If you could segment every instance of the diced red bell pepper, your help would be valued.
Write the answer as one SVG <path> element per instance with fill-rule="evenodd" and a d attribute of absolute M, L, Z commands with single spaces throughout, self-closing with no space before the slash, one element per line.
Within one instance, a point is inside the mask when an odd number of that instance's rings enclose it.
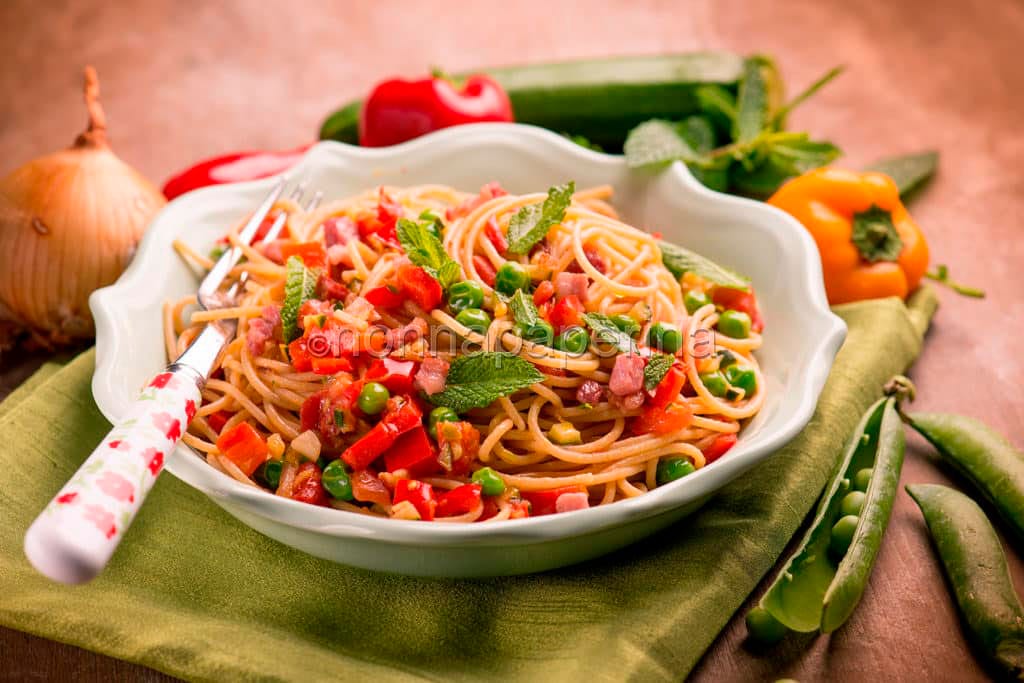
<path fill-rule="evenodd" d="M 251 476 L 258 466 L 266 461 L 269 451 L 266 441 L 248 422 L 242 422 L 219 436 L 216 444 L 218 451 L 248 476 Z"/>
<path fill-rule="evenodd" d="M 582 326 L 583 322 L 582 315 L 585 309 L 579 298 L 575 295 L 569 295 L 559 299 L 549 313 L 548 321 L 555 328 L 556 332 L 560 332 L 571 327 Z"/>
<path fill-rule="evenodd" d="M 311 358 L 311 368 L 314 373 L 322 375 L 331 375 L 340 372 L 351 372 L 354 367 L 351 359 L 344 357 L 337 358 L 329 357 L 322 358 L 318 357 Z"/>
<path fill-rule="evenodd" d="M 539 516 L 557 513 L 556 503 L 561 494 L 586 492 L 586 488 L 582 486 L 568 486 L 554 489 L 539 491 L 524 491 L 520 493 L 524 500 L 530 503 L 530 516 Z"/>
<path fill-rule="evenodd" d="M 223 410 L 219 410 L 205 417 L 210 428 L 219 434 L 223 429 L 227 421 L 231 418 L 231 414 L 229 412 Z"/>
<path fill-rule="evenodd" d="M 456 516 L 466 514 L 474 510 L 481 505 L 482 487 L 478 484 L 469 483 L 458 487 L 443 494 L 439 497 L 435 514 L 439 517 Z"/>
<path fill-rule="evenodd" d="M 291 342 L 288 346 L 288 353 L 292 366 L 299 372 L 309 372 L 312 368 L 312 356 L 309 354 L 305 338 L 301 337 Z"/>
<path fill-rule="evenodd" d="M 299 465 L 292 487 L 291 499 L 315 505 L 327 506 L 328 498 L 322 484 L 322 473 L 314 462 L 306 462 Z"/>
<path fill-rule="evenodd" d="M 379 358 L 373 360 L 364 378 L 365 380 L 378 382 L 382 384 L 393 394 L 403 394 L 412 392 L 413 388 L 414 377 L 418 369 L 418 364 L 414 361 L 405 361 L 388 358 Z"/>
<path fill-rule="evenodd" d="M 666 435 L 675 433 L 684 429 L 692 423 L 693 417 L 692 412 L 687 404 L 679 401 L 674 401 L 662 406 L 646 405 L 642 413 L 633 419 L 631 427 L 634 434 L 641 435 L 650 433 L 660 435 Z"/>
<path fill-rule="evenodd" d="M 391 504 L 391 496 L 387 488 L 374 471 L 365 469 L 354 471 L 350 478 L 354 496 L 355 501 L 373 503 L 386 506 Z"/>
<path fill-rule="evenodd" d="M 748 291 L 733 288 L 718 286 L 712 290 L 712 300 L 717 306 L 745 313 L 752 319 L 751 330 L 760 333 L 764 328 L 764 322 L 758 307 L 755 295 L 752 290 Z"/>
<path fill-rule="evenodd" d="M 707 447 L 702 451 L 707 465 L 720 458 L 736 444 L 738 439 L 735 433 L 721 434 Z"/>
<path fill-rule="evenodd" d="M 397 283 L 401 292 L 424 310 L 429 312 L 439 306 L 443 297 L 443 291 L 439 282 L 422 268 L 409 264 L 405 264 L 399 267 L 397 274 Z"/>
<path fill-rule="evenodd" d="M 392 505 L 397 505 L 404 501 L 410 502 L 418 512 L 421 520 L 426 521 L 433 521 L 438 502 L 431 485 L 415 480 L 401 479 L 396 482 Z"/>
<path fill-rule="evenodd" d="M 463 421 L 456 422 L 438 422 L 436 427 L 437 439 L 440 450 L 437 460 L 446 471 L 456 474 L 466 473 L 479 452 L 480 440 L 480 433 L 471 423 Z"/>
<path fill-rule="evenodd" d="M 511 509 L 509 519 L 516 519 L 527 518 L 531 516 L 531 504 L 525 500 L 519 500 L 511 503 Z"/>
<path fill-rule="evenodd" d="M 415 402 L 404 396 L 389 398 L 383 418 L 367 433 L 343 452 L 341 458 L 354 470 L 366 469 L 372 462 L 393 446 L 399 436 L 421 425 L 422 412 Z"/>
<path fill-rule="evenodd" d="M 388 472 L 394 472 L 401 469 L 408 471 L 413 476 L 426 476 L 440 472 L 441 468 L 438 463 L 436 447 L 424 427 L 418 426 L 402 435 L 395 441 L 394 445 L 385 452 L 384 457 L 385 465 Z"/>
<path fill-rule="evenodd" d="M 333 311 L 333 307 L 331 303 L 327 301 L 316 299 L 309 299 L 302 303 L 298 310 L 297 317 L 301 325 L 303 318 L 310 316 L 325 315 L 330 316 Z"/>
<path fill-rule="evenodd" d="M 368 302 L 372 304 L 376 307 L 390 309 L 399 307 L 405 299 L 400 290 L 393 285 L 383 285 L 369 290 L 364 296 Z"/>
<path fill-rule="evenodd" d="M 495 284 L 496 280 L 496 270 L 492 263 L 483 255 L 475 254 L 472 259 L 474 267 L 482 281 L 492 288 Z"/>
<path fill-rule="evenodd" d="M 508 249 L 508 243 L 497 222 L 496 218 L 492 215 L 489 219 L 485 227 L 485 236 L 492 244 L 500 255 L 504 255 Z"/>
<path fill-rule="evenodd" d="M 550 280 L 543 280 L 537 287 L 533 295 L 533 300 L 535 305 L 540 306 L 544 304 L 554 296 L 555 292 L 555 288 L 553 284 Z"/>
<path fill-rule="evenodd" d="M 281 246 L 281 254 L 284 261 L 293 255 L 299 257 L 307 268 L 323 268 L 326 263 L 326 254 L 321 242 L 313 241 L 314 242 L 292 243 L 288 243 Z"/>
<path fill-rule="evenodd" d="M 648 399 L 647 404 L 650 407 L 664 407 L 674 400 L 680 394 L 687 382 L 687 378 L 684 367 L 681 362 L 676 361 L 670 368 L 664 377 L 655 389 L 654 394 Z"/>

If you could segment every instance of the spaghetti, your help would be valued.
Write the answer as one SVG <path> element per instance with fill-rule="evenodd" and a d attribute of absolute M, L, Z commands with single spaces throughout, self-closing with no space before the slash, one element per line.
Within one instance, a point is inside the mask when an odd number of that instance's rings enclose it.
<path fill-rule="evenodd" d="M 609 186 L 567 193 L 561 207 L 554 192 L 511 196 L 493 182 L 474 195 L 437 185 L 376 189 L 307 213 L 289 201 L 280 201 L 266 221 L 288 212 L 282 239 L 253 247 L 238 244 L 236 227 L 222 241 L 242 248 L 246 258 L 233 274 L 249 273 L 241 299 L 228 309 L 198 311 L 193 296 L 164 306 L 167 356 L 177 356 L 208 322 L 237 317 L 239 331 L 203 390 L 203 403 L 183 440 L 212 466 L 242 482 L 298 501 L 396 518 L 456 522 L 492 521 L 573 510 L 634 497 L 703 467 L 730 449 L 743 422 L 760 411 L 765 384 L 753 352 L 761 345 L 761 323 L 752 291 L 718 285 L 689 271 L 678 278 L 664 265 L 657 237 L 621 222 L 609 202 Z M 199 268 L 211 268 L 213 259 L 176 242 L 180 254 Z"/>

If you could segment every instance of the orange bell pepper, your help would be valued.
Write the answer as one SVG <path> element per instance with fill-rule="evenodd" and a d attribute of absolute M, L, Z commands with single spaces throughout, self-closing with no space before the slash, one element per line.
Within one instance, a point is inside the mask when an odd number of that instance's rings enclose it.
<path fill-rule="evenodd" d="M 830 303 L 836 304 L 865 299 L 893 296 L 904 298 L 917 287 L 929 265 L 929 250 L 924 236 L 901 202 L 893 179 L 881 173 L 852 171 L 826 167 L 811 171 L 787 182 L 767 202 L 789 213 L 804 225 L 817 244 L 821 259 L 826 292 Z"/>

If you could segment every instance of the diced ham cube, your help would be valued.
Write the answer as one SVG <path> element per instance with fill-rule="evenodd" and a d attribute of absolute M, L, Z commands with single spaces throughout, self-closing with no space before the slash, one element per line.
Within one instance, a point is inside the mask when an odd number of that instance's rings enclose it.
<path fill-rule="evenodd" d="M 431 395 L 442 392 L 446 385 L 446 379 L 449 368 L 449 363 L 441 358 L 433 357 L 426 357 L 423 361 L 414 378 L 414 385 L 429 395 Z"/>
<path fill-rule="evenodd" d="M 617 396 L 624 397 L 641 391 L 643 387 L 643 378 L 646 361 L 637 354 L 621 354 L 616 357 L 609 384 L 610 391 Z"/>
<path fill-rule="evenodd" d="M 585 274 L 579 273 L 561 272 L 556 275 L 554 279 L 555 291 L 559 297 L 563 297 L 574 295 L 578 297 L 581 302 L 586 302 L 588 291 L 589 279 Z"/>
<path fill-rule="evenodd" d="M 571 493 L 562 493 L 555 501 L 556 513 L 560 513 L 590 508 L 588 494 L 583 492 L 575 492 Z"/>
<path fill-rule="evenodd" d="M 593 380 L 586 380 L 578 389 L 576 395 L 577 401 L 593 405 L 599 403 L 602 399 L 604 395 L 604 391 L 599 383 Z"/>

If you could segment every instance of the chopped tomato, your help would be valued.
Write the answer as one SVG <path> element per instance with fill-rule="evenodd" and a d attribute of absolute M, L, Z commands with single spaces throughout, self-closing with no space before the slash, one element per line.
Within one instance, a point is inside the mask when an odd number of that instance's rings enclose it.
<path fill-rule="evenodd" d="M 345 357 L 337 358 L 326 357 L 326 358 L 315 357 L 311 359 L 311 368 L 314 373 L 322 375 L 328 375 L 335 374 L 339 372 L 351 372 L 354 367 L 351 360 Z"/>
<path fill-rule="evenodd" d="M 334 448 L 341 448 L 340 438 L 342 433 L 351 431 L 354 427 L 356 418 L 359 414 L 355 402 L 363 384 L 362 380 L 351 382 L 346 384 L 336 380 L 323 389 L 309 396 L 303 403 L 300 409 L 301 430 L 315 430 L 320 436 L 325 445 Z"/>
<path fill-rule="evenodd" d="M 428 312 L 438 307 L 443 297 L 443 291 L 439 282 L 422 268 L 409 264 L 405 264 L 399 267 L 397 274 L 397 281 L 400 291 L 424 310 Z"/>
<path fill-rule="evenodd" d="M 748 314 L 752 322 L 751 329 L 755 332 L 761 332 L 764 328 L 764 323 L 757 304 L 755 294 L 751 291 L 719 286 L 712 289 L 712 300 L 717 306 L 742 312 Z"/>
<path fill-rule="evenodd" d="M 664 407 L 674 400 L 682 391 L 687 382 L 687 378 L 683 364 L 677 361 L 670 368 L 664 377 L 655 389 L 653 395 L 647 401 L 647 406 L 658 407 Z"/>
<path fill-rule="evenodd" d="M 390 309 L 399 307 L 402 303 L 404 299 L 399 289 L 393 285 L 383 285 L 369 290 L 364 296 L 368 302 L 377 307 Z"/>
<path fill-rule="evenodd" d="M 223 429 L 226 422 L 230 419 L 231 415 L 229 412 L 222 410 L 218 410 L 218 411 L 207 416 L 206 417 L 207 423 L 213 430 L 219 434 Z"/>
<path fill-rule="evenodd" d="M 525 500 L 518 500 L 511 503 L 511 510 L 509 519 L 516 519 L 527 518 L 531 516 L 531 504 Z"/>
<path fill-rule="evenodd" d="M 404 211 L 403 207 L 398 201 L 393 198 L 381 187 L 378 193 L 378 201 L 377 218 L 383 223 L 395 224 L 397 220 L 403 217 Z"/>
<path fill-rule="evenodd" d="M 368 432 L 343 452 L 341 458 L 353 469 L 364 469 L 393 446 L 399 436 L 421 425 L 422 412 L 415 402 L 404 396 L 389 398 L 383 418 Z"/>
<path fill-rule="evenodd" d="M 309 268 L 323 268 L 326 263 L 326 254 L 322 244 L 316 240 L 312 242 L 290 243 L 282 245 L 281 250 L 282 259 L 286 261 L 291 256 L 296 256 L 303 261 L 304 265 Z"/>
<path fill-rule="evenodd" d="M 387 471 L 392 472 L 401 469 L 407 470 L 412 476 L 425 476 L 439 472 L 440 468 L 437 459 L 437 451 L 424 426 L 418 426 L 398 437 L 393 446 L 384 453 L 384 460 Z"/>
<path fill-rule="evenodd" d="M 499 511 L 498 499 L 494 496 L 483 496 L 483 510 L 477 521 L 483 521 L 496 516 Z"/>
<path fill-rule="evenodd" d="M 495 284 L 496 280 L 496 270 L 492 263 L 487 258 L 479 254 L 475 254 L 472 259 L 474 267 L 482 281 L 492 288 Z"/>
<path fill-rule="evenodd" d="M 337 281 L 325 272 L 321 274 L 317 284 L 317 292 L 320 297 L 325 300 L 335 301 L 344 300 L 349 292 L 348 288 L 342 283 Z"/>
<path fill-rule="evenodd" d="M 692 423 L 693 417 L 692 412 L 687 404 L 679 401 L 673 401 L 663 406 L 646 405 L 642 413 L 632 420 L 632 433 L 639 435 L 651 433 L 651 434 L 664 435 L 672 434 L 684 429 Z"/>
<path fill-rule="evenodd" d="M 388 358 L 379 358 L 373 360 L 364 378 L 368 381 L 375 381 L 381 383 L 393 394 L 411 393 L 413 387 L 413 379 L 418 369 L 418 364 L 414 361 L 405 361 Z"/>
<path fill-rule="evenodd" d="M 575 295 L 569 295 L 559 299 L 549 313 L 548 321 L 555 328 L 556 332 L 560 332 L 571 327 L 583 325 L 582 313 L 585 309 L 579 298 Z"/>
<path fill-rule="evenodd" d="M 280 212 L 278 211 L 273 211 L 266 216 L 258 228 L 251 243 L 256 244 L 262 241 L 266 236 Z M 286 223 L 277 237 L 287 237 L 290 235 L 288 227 Z M 222 242 L 226 244 L 229 242 L 225 236 Z"/>
<path fill-rule="evenodd" d="M 359 220 L 357 226 L 360 236 L 364 239 L 376 234 L 380 239 L 393 244 L 397 244 L 396 226 L 397 220 L 403 216 L 403 207 L 381 188 L 379 192 L 379 197 L 376 215 L 366 216 Z"/>
<path fill-rule="evenodd" d="M 495 248 L 499 254 L 504 255 L 508 249 L 508 243 L 497 222 L 496 218 L 492 214 L 485 227 L 485 235 Z"/>
<path fill-rule="evenodd" d="M 437 433 L 437 440 L 440 450 L 437 460 L 446 471 L 457 474 L 464 473 L 469 470 L 471 464 L 479 452 L 480 440 L 480 433 L 471 423 L 463 421 L 457 422 L 438 422 L 436 427 Z"/>
<path fill-rule="evenodd" d="M 323 300 L 315 299 L 309 299 L 300 305 L 297 317 L 300 323 L 305 317 L 310 316 L 325 315 L 329 316 L 333 311 L 333 307 L 331 303 Z"/>
<path fill-rule="evenodd" d="M 299 466 L 292 485 L 291 498 L 301 502 L 316 505 L 326 506 L 328 499 L 322 484 L 321 471 L 314 462 L 304 462 Z"/>
<path fill-rule="evenodd" d="M 216 442 L 217 449 L 225 457 L 232 462 L 249 477 L 267 458 L 269 451 L 266 441 L 248 422 L 242 422 L 221 435 Z"/>
<path fill-rule="evenodd" d="M 557 511 L 556 504 L 557 500 L 562 494 L 569 493 L 586 493 L 586 488 L 582 486 L 568 486 L 549 490 L 537 491 L 525 491 L 521 492 L 522 498 L 530 504 L 530 516 L 537 516 L 553 514 Z"/>
<path fill-rule="evenodd" d="M 305 338 L 300 338 L 295 340 L 288 345 L 288 353 L 292 366 L 299 372 L 309 372 L 312 368 L 312 358 L 308 352 Z"/>
<path fill-rule="evenodd" d="M 401 479 L 397 481 L 392 504 L 396 505 L 404 501 L 410 502 L 416 509 L 422 521 L 432 521 L 438 504 L 431 485 L 415 480 Z"/>
<path fill-rule="evenodd" d="M 736 444 L 738 439 L 735 433 L 721 434 L 706 448 L 702 451 L 704 455 L 706 463 L 709 464 L 720 458 Z"/>
<path fill-rule="evenodd" d="M 387 488 L 379 478 L 376 473 L 371 470 L 355 470 L 350 477 L 355 501 L 373 503 L 386 506 L 391 504 L 391 496 Z"/>
<path fill-rule="evenodd" d="M 544 304 L 554 296 L 555 292 L 555 288 L 553 284 L 550 280 L 543 280 L 537 287 L 533 295 L 533 300 L 535 305 L 540 306 Z"/>
<path fill-rule="evenodd" d="M 442 517 L 456 516 L 466 514 L 476 509 L 481 503 L 482 489 L 481 485 L 470 483 L 458 487 L 441 495 L 438 501 L 436 511 L 437 516 Z"/>

